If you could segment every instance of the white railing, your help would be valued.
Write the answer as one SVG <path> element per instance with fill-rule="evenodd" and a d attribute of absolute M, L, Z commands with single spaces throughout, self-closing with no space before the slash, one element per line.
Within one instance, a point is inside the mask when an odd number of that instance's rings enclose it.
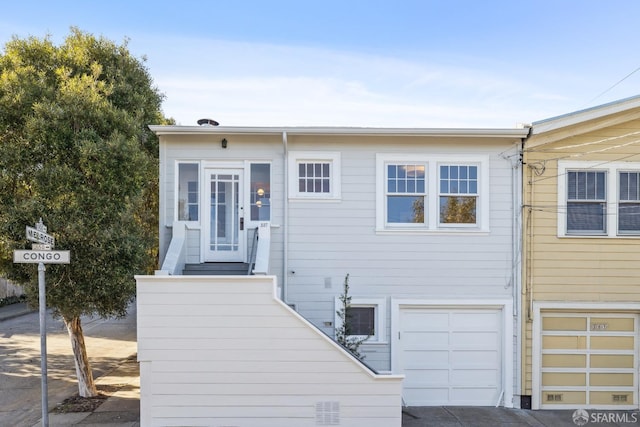
<path fill-rule="evenodd" d="M 163 263 L 161 269 L 155 272 L 156 275 L 181 275 L 185 265 L 185 252 L 186 230 L 186 225 L 182 222 L 174 222 L 172 229 L 172 238 Z"/>
<path fill-rule="evenodd" d="M 253 269 L 253 275 L 264 275 L 268 274 L 269 268 L 269 263 L 271 240 L 271 226 L 270 222 L 261 222 L 258 227 L 258 234 L 257 239 L 253 244 L 257 246 L 255 249 L 255 261 Z"/>

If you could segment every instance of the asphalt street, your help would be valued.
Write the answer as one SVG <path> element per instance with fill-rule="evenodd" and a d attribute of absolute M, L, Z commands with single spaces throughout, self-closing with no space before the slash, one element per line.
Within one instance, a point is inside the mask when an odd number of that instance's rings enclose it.
<path fill-rule="evenodd" d="M 32 426 L 38 423 L 42 415 L 41 400 L 40 337 L 39 314 L 35 311 L 0 321 L 0 426 Z M 88 355 L 95 379 L 113 370 L 137 351 L 136 332 L 136 307 L 133 303 L 126 318 L 118 319 L 82 318 L 82 323 Z M 47 321 L 48 403 L 50 410 L 67 398 L 77 393 L 77 382 L 70 341 L 63 321 L 54 319 L 49 314 Z"/>

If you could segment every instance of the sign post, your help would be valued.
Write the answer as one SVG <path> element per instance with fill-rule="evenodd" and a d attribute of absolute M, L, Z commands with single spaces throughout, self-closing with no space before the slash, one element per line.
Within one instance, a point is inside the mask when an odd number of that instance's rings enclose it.
<path fill-rule="evenodd" d="M 70 263 L 70 251 L 52 251 L 55 244 L 55 238 L 47 233 L 47 228 L 40 219 L 34 228 L 26 226 L 26 238 L 31 241 L 36 243 L 32 244 L 33 250 L 14 250 L 14 263 L 38 263 L 39 314 L 40 326 L 41 360 L 42 415 L 42 423 L 43 427 L 48 427 L 48 403 L 47 362 L 46 335 L 46 301 L 45 264 L 48 263 L 66 264 Z"/>

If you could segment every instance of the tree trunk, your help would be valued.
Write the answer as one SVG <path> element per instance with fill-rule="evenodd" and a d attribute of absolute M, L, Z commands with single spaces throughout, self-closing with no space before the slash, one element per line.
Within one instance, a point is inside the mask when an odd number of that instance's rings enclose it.
<path fill-rule="evenodd" d="M 95 385 L 92 372 L 87 355 L 81 321 L 80 317 L 74 317 L 70 319 L 64 318 L 64 321 L 67 328 L 73 350 L 79 393 L 80 397 L 93 397 L 98 395 L 97 389 Z"/>

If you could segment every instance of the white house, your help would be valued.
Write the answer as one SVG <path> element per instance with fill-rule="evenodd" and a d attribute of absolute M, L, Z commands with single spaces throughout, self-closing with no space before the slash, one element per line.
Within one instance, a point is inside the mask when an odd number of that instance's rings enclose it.
<path fill-rule="evenodd" d="M 516 337 L 519 314 L 520 150 L 529 129 L 480 129 L 238 127 L 206 126 L 150 126 L 160 139 L 160 275 L 170 276 L 219 274 L 225 268 L 231 274 L 259 273 L 276 277 L 278 299 L 331 338 L 335 335 L 337 301 L 348 273 L 354 334 L 370 336 L 361 348 L 365 362 L 378 373 L 403 375 L 402 400 L 408 406 L 447 405 L 514 406 L 519 388 L 519 343 Z"/>

